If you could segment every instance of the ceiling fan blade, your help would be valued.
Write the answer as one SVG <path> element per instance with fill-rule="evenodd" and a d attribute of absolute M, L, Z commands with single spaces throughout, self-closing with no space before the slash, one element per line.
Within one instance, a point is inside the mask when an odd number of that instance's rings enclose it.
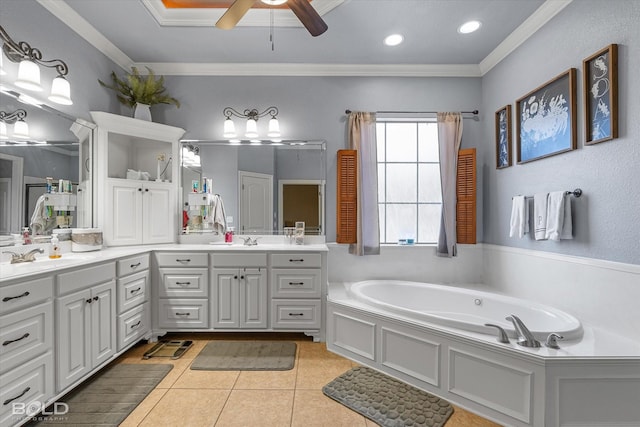
<path fill-rule="evenodd" d="M 235 0 L 233 4 L 229 8 L 220 18 L 215 25 L 218 28 L 227 30 L 234 28 L 237 24 L 248 11 L 254 4 L 256 0 Z"/>
<path fill-rule="evenodd" d="M 307 0 L 288 0 L 287 4 L 289 7 L 310 33 L 314 37 L 318 36 L 324 33 L 328 28 L 327 24 L 326 24 L 317 12 L 310 4 Z"/>

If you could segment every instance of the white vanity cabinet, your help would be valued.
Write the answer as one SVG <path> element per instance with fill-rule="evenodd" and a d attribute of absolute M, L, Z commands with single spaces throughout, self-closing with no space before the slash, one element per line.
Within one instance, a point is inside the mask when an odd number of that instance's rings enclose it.
<path fill-rule="evenodd" d="M 177 205 L 179 162 L 179 140 L 185 131 L 180 128 L 103 112 L 91 112 L 92 119 L 98 126 L 97 131 L 95 165 L 95 218 L 96 226 L 102 228 L 104 235 L 104 243 L 108 246 L 143 244 L 170 243 L 175 241 L 179 209 Z"/>
<path fill-rule="evenodd" d="M 61 391 L 82 378 L 98 366 L 108 361 L 116 352 L 116 287 L 115 282 L 116 270 L 114 261 L 103 264 L 75 270 L 57 275 L 56 326 L 57 349 L 56 353 L 57 379 L 57 391 Z"/>
<path fill-rule="evenodd" d="M 0 361 L 0 426 L 14 425 L 20 417 L 12 413 L 15 405 L 23 407 L 34 402 L 45 402 L 54 395 L 53 343 L 53 278 L 49 276 L 24 280 L 16 280 L 0 287 Z"/>
<path fill-rule="evenodd" d="M 117 346 L 118 352 L 146 336 L 151 331 L 150 294 L 150 275 L 149 271 L 150 255 L 147 253 L 118 260 L 116 264 L 117 278 L 116 288 L 117 300 Z"/>
<path fill-rule="evenodd" d="M 213 323 L 212 328 L 217 329 L 267 329 L 268 315 L 267 257 L 266 253 L 212 253 L 212 295 L 211 299 Z"/>

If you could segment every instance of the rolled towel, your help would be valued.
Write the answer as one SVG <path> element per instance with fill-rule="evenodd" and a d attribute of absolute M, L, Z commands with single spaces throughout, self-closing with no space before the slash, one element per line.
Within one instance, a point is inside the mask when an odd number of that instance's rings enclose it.
<path fill-rule="evenodd" d="M 535 240 L 542 240 L 546 239 L 547 215 L 547 205 L 548 193 L 538 193 L 534 195 L 534 222 Z"/>
<path fill-rule="evenodd" d="M 564 195 L 564 218 L 562 231 L 559 239 L 573 239 L 572 224 L 572 216 L 571 199 L 571 195 Z"/>
<path fill-rule="evenodd" d="M 521 239 L 528 231 L 529 226 L 528 217 L 528 210 L 526 207 L 526 201 L 525 196 L 518 195 L 513 197 L 512 202 L 512 207 L 510 225 L 510 237 L 518 236 Z"/>
<path fill-rule="evenodd" d="M 550 192 L 548 197 L 546 225 L 545 238 L 556 241 L 560 240 L 560 237 L 563 227 L 565 215 L 565 198 L 564 191 Z"/>

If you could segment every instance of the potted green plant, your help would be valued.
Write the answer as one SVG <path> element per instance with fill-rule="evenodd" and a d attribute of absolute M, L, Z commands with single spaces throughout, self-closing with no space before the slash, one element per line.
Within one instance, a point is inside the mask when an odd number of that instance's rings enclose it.
<path fill-rule="evenodd" d="M 146 120 L 151 121 L 151 116 L 149 106 L 157 104 L 173 104 L 180 108 L 180 103 L 177 99 L 172 97 L 165 93 L 166 89 L 164 85 L 164 76 L 157 77 L 151 68 L 147 67 L 148 75 L 141 75 L 139 71 L 136 67 L 132 67 L 132 72 L 127 74 L 121 79 L 117 76 L 115 72 L 111 73 L 112 84 L 107 84 L 100 80 L 97 80 L 101 86 L 114 90 L 118 99 L 121 103 L 134 109 L 134 117 Z"/>

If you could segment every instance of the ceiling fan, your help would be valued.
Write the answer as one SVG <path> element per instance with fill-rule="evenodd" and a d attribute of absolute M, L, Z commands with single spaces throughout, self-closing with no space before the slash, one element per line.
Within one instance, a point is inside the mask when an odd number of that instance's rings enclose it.
<path fill-rule="evenodd" d="M 268 5 L 274 6 L 287 3 L 287 5 L 302 23 L 312 36 L 316 37 L 324 33 L 329 28 L 314 8 L 310 4 L 308 0 L 259 0 Z M 255 3 L 258 0 L 235 0 L 228 9 L 215 24 L 216 27 L 222 29 L 233 29 L 242 18 Z"/>

